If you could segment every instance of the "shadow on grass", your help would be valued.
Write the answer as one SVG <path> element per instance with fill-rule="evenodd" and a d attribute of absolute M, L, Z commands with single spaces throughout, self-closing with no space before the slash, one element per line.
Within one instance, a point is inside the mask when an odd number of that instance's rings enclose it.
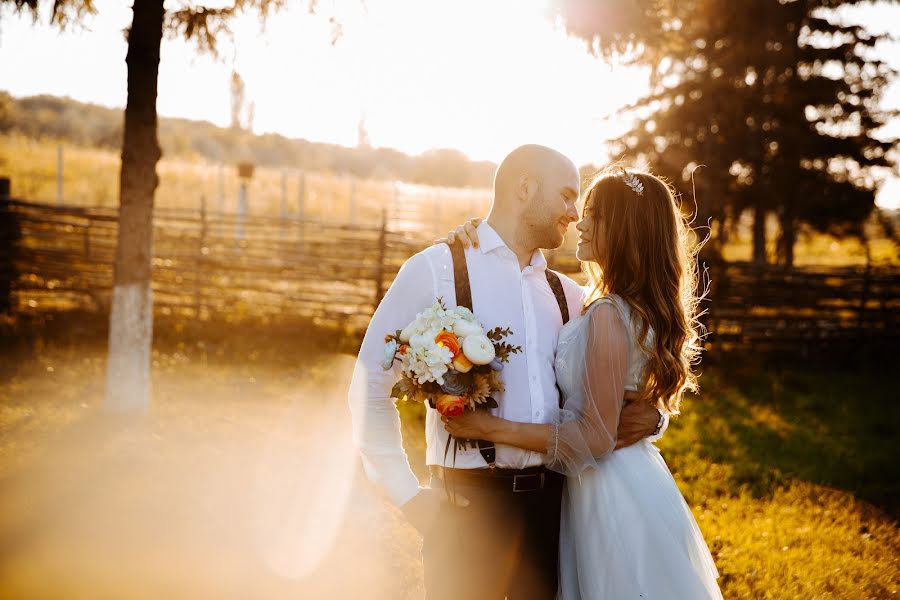
<path fill-rule="evenodd" d="M 900 518 L 900 479 L 893 458 L 900 454 L 900 386 L 888 364 L 863 368 L 856 357 L 849 355 L 844 363 L 806 362 L 731 356 L 718 364 L 702 366 L 701 396 L 686 398 L 682 411 L 659 445 L 691 504 L 747 490 L 756 497 L 766 497 L 791 480 L 802 480 L 848 491 L 888 513 L 894 519 Z M 277 322 L 239 321 L 199 321 L 187 318 L 156 316 L 154 352 L 180 354 L 203 365 L 238 361 L 250 364 L 294 368 L 304 362 L 332 353 L 355 354 L 360 342 L 358 333 L 346 332 L 337 325 L 330 330 L 310 321 L 282 319 Z M 48 347 L 79 353 L 91 348 L 104 350 L 106 342 L 106 315 L 61 312 L 0 323 L 1 353 L 19 360 L 0 360 L 0 376 L 10 375 Z M 413 468 L 424 477 L 421 407 L 400 403 L 405 443 Z"/>
<path fill-rule="evenodd" d="M 885 367 L 864 369 L 847 365 L 784 363 L 775 364 L 734 359 L 703 370 L 701 396 L 687 398 L 683 412 L 660 445 L 679 479 L 690 481 L 691 501 L 702 503 L 705 497 L 746 489 L 756 497 L 769 497 L 780 486 L 797 479 L 847 491 L 887 512 L 895 521 L 900 515 L 900 477 L 895 462 L 900 452 L 900 385 L 891 369 Z M 710 473 L 708 461 L 715 465 Z"/>
<path fill-rule="evenodd" d="M 362 339 L 360 332 L 347 329 L 337 322 L 322 323 L 306 318 L 294 318 L 288 315 L 274 319 L 267 318 L 199 319 L 188 316 L 154 315 L 154 351 L 167 352 L 177 351 L 192 359 L 254 362 L 262 364 L 283 365 L 296 362 L 298 354 L 313 351 L 319 355 L 340 353 L 356 354 Z M 0 315 L 0 376 L 4 367 L 10 368 L 51 348 L 64 352 L 105 351 L 108 334 L 108 315 L 96 312 L 69 311 L 19 315 L 14 317 Z"/>

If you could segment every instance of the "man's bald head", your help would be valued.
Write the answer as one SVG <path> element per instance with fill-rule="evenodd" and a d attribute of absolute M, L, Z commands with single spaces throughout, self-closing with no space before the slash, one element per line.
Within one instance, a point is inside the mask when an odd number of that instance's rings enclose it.
<path fill-rule="evenodd" d="M 531 144 L 517 147 L 502 161 L 495 174 L 494 185 L 494 199 L 491 213 L 494 222 L 502 221 L 516 230 L 516 236 L 532 248 L 557 248 L 562 242 L 564 233 L 571 222 L 578 220 L 578 213 L 575 207 L 579 194 L 579 175 L 577 167 L 570 159 L 561 153 L 545 146 Z"/>
<path fill-rule="evenodd" d="M 556 171 L 570 169 L 577 173 L 577 168 L 571 160 L 561 153 L 551 148 L 536 144 L 528 144 L 516 148 L 505 157 L 495 172 L 494 185 L 495 202 L 504 200 L 515 194 L 515 189 L 521 182 L 522 177 L 529 177 L 537 179 L 543 179 L 546 172 L 552 170 Z"/>

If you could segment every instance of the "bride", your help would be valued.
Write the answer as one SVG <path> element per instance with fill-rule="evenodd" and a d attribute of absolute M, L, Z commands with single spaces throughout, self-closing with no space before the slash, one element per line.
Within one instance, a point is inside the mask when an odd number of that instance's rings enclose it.
<path fill-rule="evenodd" d="M 580 235 L 577 252 L 590 282 L 583 313 L 560 330 L 555 367 L 563 402 L 553 425 L 511 422 L 481 411 L 467 411 L 461 416 L 444 420 L 446 429 L 456 438 L 485 439 L 548 454 L 547 467 L 568 476 L 562 507 L 559 592 L 561 599 L 700 599 L 721 598 L 715 565 L 694 519 L 659 451 L 647 439 L 615 452 L 618 421 L 625 391 L 639 392 L 643 398 L 659 398 L 662 409 L 676 415 L 684 391 L 696 389 L 696 377 L 690 366 L 698 354 L 697 278 L 686 226 L 670 187 L 654 175 L 615 169 L 602 172 L 587 189 L 583 219 L 576 225 Z M 478 242 L 473 228 L 460 228 L 456 234 L 466 242 Z"/>

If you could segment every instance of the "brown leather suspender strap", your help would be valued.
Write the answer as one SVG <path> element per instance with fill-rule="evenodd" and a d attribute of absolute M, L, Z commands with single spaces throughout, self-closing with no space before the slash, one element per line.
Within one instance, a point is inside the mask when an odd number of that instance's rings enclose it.
<path fill-rule="evenodd" d="M 469 274 L 464 248 L 458 241 L 450 246 L 453 264 L 456 300 L 456 306 L 463 306 L 474 312 Z M 559 306 L 563 324 L 567 323 L 570 318 L 567 301 L 559 274 L 547 268 L 545 272 L 547 280 Z M 487 464 L 491 466 L 495 464 L 496 456 L 496 449 L 492 441 L 477 440 L 478 448 Z"/>
<path fill-rule="evenodd" d="M 569 321 L 569 315 L 568 306 L 562 284 L 558 274 L 550 269 L 546 269 L 545 273 L 548 282 L 558 303 L 562 318 L 563 326 Z M 561 409 L 563 405 L 563 395 L 557 384 L 557 388 L 559 395 L 559 405 Z"/>
<path fill-rule="evenodd" d="M 550 269 L 546 269 L 545 272 L 547 280 L 556 299 L 560 309 L 563 325 L 565 325 L 569 320 L 569 313 L 568 306 L 564 291 L 563 286 L 558 274 Z"/>
<path fill-rule="evenodd" d="M 456 301 L 456 305 L 466 307 L 474 313 L 470 282 L 464 248 L 460 242 L 456 242 L 450 246 L 453 261 Z M 477 440 L 477 445 L 481 454 L 485 461 L 490 466 L 494 466 L 496 459 L 496 449 L 493 442 L 482 440 Z"/>

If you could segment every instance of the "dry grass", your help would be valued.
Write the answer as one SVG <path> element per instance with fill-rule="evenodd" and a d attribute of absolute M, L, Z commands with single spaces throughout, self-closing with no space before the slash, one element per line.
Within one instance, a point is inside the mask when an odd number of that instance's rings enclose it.
<path fill-rule="evenodd" d="M 105 418 L 100 410 L 103 385 L 103 323 L 84 318 L 49 322 L 36 337 L 32 328 L 17 328 L 16 345 L 0 360 L 0 542 L 0 597 L 187 597 L 421 598 L 419 537 L 362 482 L 348 440 L 344 393 L 354 340 L 312 335 L 303 325 L 260 331 L 249 325 L 215 326 L 160 320 L 155 341 L 152 409 L 147 417 L 131 422 Z M 900 485 L 893 462 L 898 454 L 898 407 L 883 400 L 897 396 L 897 381 L 877 370 L 864 372 L 844 367 L 786 367 L 748 363 L 706 368 L 703 397 L 690 399 L 660 445 L 714 553 L 726 598 L 887 598 L 898 593 L 900 538 L 896 523 Z M 414 467 L 421 472 L 421 416 L 413 405 L 402 405 L 407 445 Z M 305 577 L 298 575 L 316 559 L 322 559 Z"/>
<path fill-rule="evenodd" d="M 379 180 L 357 180 L 340 174 L 320 172 L 302 174 L 296 170 L 258 167 L 248 186 L 249 213 L 276 216 L 281 214 L 283 188 L 286 215 L 345 222 L 381 224 L 382 209 L 387 209 L 399 223 L 411 227 L 410 219 L 414 221 L 417 229 L 433 234 L 444 233 L 470 215 L 486 214 L 490 199 L 490 190 L 441 188 Z M 240 183 L 235 165 L 223 166 L 199 160 L 163 157 L 158 166 L 160 183 L 156 193 L 156 208 L 199 210 L 204 203 L 208 211 L 237 213 Z M 27 200 L 50 203 L 57 202 L 57 142 L 50 140 L 36 140 L 18 135 L 0 135 L 0 175 L 11 177 L 13 196 Z M 64 142 L 63 200 L 66 205 L 118 207 L 119 155 L 111 150 L 79 147 Z"/>
<path fill-rule="evenodd" d="M 302 343 L 293 345 L 290 355 L 271 341 L 305 334 L 296 330 L 254 339 L 250 327 L 239 334 L 249 341 L 234 351 L 210 336 L 198 345 L 189 326 L 182 335 L 159 339 L 154 352 L 153 405 L 147 417 L 127 420 L 105 416 L 101 410 L 105 358 L 98 343 L 65 338 L 46 346 L 39 339 L 3 358 L 0 403 L 0 598 L 279 598 L 421 598 L 419 539 L 397 513 L 372 493 L 358 469 L 356 452 L 350 445 L 344 391 L 352 359 Z"/>

